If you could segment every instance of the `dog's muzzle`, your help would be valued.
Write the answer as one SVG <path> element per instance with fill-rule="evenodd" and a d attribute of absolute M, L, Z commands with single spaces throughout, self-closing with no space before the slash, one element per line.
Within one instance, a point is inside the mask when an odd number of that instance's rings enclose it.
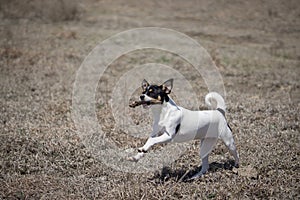
<path fill-rule="evenodd" d="M 151 104 L 150 106 L 151 102 L 149 101 L 145 101 L 145 95 L 141 95 L 140 97 L 141 101 L 145 102 L 142 104 L 143 108 L 148 109 L 146 108 L 150 108 Z"/>

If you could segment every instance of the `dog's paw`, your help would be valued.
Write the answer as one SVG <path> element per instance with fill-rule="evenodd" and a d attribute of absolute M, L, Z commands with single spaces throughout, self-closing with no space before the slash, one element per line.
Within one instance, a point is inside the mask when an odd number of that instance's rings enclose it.
<path fill-rule="evenodd" d="M 195 174 L 190 178 L 189 177 L 188 181 L 192 181 L 202 177 L 205 173 L 206 175 L 206 172 L 203 172 L 201 171 Z"/>
<path fill-rule="evenodd" d="M 128 157 L 127 160 L 127 161 L 136 162 L 139 160 L 137 159 L 133 156 L 132 157 Z"/>

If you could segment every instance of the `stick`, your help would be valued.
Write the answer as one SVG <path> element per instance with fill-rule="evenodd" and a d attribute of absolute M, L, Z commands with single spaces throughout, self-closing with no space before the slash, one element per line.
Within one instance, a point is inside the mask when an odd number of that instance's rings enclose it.
<path fill-rule="evenodd" d="M 136 106 L 145 105 L 162 104 L 161 103 L 163 102 L 156 100 L 152 100 L 148 101 L 133 101 L 133 102 L 129 104 L 129 107 L 135 108 Z"/>

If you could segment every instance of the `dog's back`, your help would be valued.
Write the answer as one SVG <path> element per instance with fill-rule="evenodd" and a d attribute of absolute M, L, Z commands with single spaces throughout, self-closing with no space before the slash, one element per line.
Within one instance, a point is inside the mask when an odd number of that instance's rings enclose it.
<path fill-rule="evenodd" d="M 218 137 L 218 133 L 219 133 L 221 128 L 227 125 L 226 121 L 224 117 L 219 111 L 215 110 L 197 111 L 193 111 L 180 107 L 179 106 L 181 113 L 182 111 L 181 117 L 180 128 L 173 141 L 176 142 L 182 142 L 189 141 L 195 139 L 203 139 L 209 137 Z"/>

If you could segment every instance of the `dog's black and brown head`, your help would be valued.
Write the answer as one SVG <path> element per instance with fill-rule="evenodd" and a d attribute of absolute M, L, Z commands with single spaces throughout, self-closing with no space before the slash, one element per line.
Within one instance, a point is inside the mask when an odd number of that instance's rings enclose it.
<path fill-rule="evenodd" d="M 170 79 L 165 82 L 161 85 L 151 85 L 144 79 L 142 83 L 142 89 L 143 91 L 141 96 L 140 97 L 141 100 L 144 101 L 158 101 L 162 103 L 165 101 L 168 102 L 169 100 L 168 93 L 169 95 L 171 91 L 173 86 L 173 79 Z"/>
<path fill-rule="evenodd" d="M 143 91 L 141 97 L 140 95 L 140 100 L 142 101 L 132 103 L 130 106 L 133 107 L 135 107 L 139 105 L 147 106 L 148 105 L 158 104 L 162 104 L 169 101 L 169 98 L 168 93 L 169 95 L 171 91 L 173 86 L 173 79 L 170 79 L 164 82 L 163 84 L 159 85 L 150 84 L 144 79 L 142 82 L 142 89 Z"/>

